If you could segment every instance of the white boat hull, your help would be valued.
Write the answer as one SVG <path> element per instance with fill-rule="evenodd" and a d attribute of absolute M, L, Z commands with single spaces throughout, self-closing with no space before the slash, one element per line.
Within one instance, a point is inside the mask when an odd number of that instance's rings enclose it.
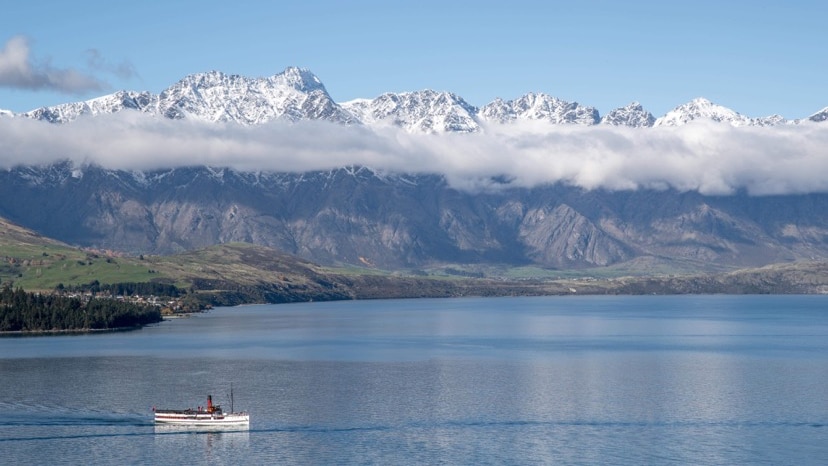
<path fill-rule="evenodd" d="M 216 414 L 201 412 L 185 413 L 187 412 L 176 412 L 169 410 L 157 410 L 155 413 L 155 423 L 160 424 L 191 426 L 244 426 L 249 425 L 249 415 L 244 413 Z"/>

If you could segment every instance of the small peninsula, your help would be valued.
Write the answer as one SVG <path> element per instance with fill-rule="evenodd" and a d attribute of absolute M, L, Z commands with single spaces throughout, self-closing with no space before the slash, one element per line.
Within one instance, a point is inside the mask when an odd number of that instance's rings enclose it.
<path fill-rule="evenodd" d="M 13 289 L 9 286 L 4 286 L 0 292 L 0 332 L 39 333 L 112 330 L 134 328 L 162 321 L 161 311 L 157 307 L 142 305 L 111 299 L 91 299 L 85 301 L 76 297 L 69 297 L 52 294 L 43 294 L 26 292 L 21 288 Z"/>

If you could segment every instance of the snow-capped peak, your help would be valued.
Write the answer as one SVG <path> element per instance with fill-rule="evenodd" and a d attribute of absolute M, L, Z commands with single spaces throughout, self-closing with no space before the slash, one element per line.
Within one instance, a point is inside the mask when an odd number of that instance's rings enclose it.
<path fill-rule="evenodd" d="M 654 126 L 679 126 L 690 122 L 697 119 L 706 119 L 718 122 L 726 122 L 736 126 L 746 126 L 750 124 L 750 118 L 746 117 L 731 109 L 714 103 L 704 98 L 696 98 L 689 102 L 675 108 L 655 121 Z"/>
<path fill-rule="evenodd" d="M 790 122 L 779 114 L 775 114 L 764 117 L 754 118 L 753 117 L 751 125 L 756 126 L 774 126 L 787 124 Z"/>
<path fill-rule="evenodd" d="M 310 92 L 316 90 L 321 90 L 326 92 L 324 86 L 319 78 L 308 69 L 295 67 L 288 67 L 283 73 L 275 75 L 270 79 L 275 83 L 292 86 L 295 89 L 304 92 Z"/>
<path fill-rule="evenodd" d="M 430 90 L 399 93 L 386 93 L 372 100 L 357 99 L 342 104 L 354 117 L 366 124 L 375 124 L 400 126 L 411 132 L 441 133 L 446 132 L 476 132 L 481 128 L 475 119 L 477 109 L 455 94 Z"/>
<path fill-rule="evenodd" d="M 479 114 L 481 118 L 494 122 L 509 123 L 521 120 L 541 120 L 557 124 L 570 123 L 592 125 L 599 123 L 599 114 L 595 108 L 582 106 L 575 102 L 569 102 L 541 93 L 529 93 L 517 99 L 506 101 L 499 98 L 482 108 Z"/>
<path fill-rule="evenodd" d="M 131 109 L 151 113 L 156 110 L 158 98 L 150 92 L 120 91 L 85 101 L 40 108 L 21 114 L 26 117 L 56 123 L 67 123 L 85 115 L 94 116 L 115 113 L 125 109 Z"/>
<path fill-rule="evenodd" d="M 601 124 L 606 124 L 614 126 L 645 127 L 652 127 L 656 119 L 650 112 L 646 111 L 639 102 L 632 102 L 626 106 L 612 110 L 601 119 Z"/>
<path fill-rule="evenodd" d="M 341 123 L 353 123 L 353 118 L 333 101 L 318 78 L 312 72 L 298 68 L 288 68 L 284 72 L 268 78 L 249 78 L 238 75 L 229 75 L 219 72 L 213 72 L 190 75 L 164 91 L 159 95 L 159 112 L 166 117 L 174 119 L 193 118 L 208 121 L 228 121 L 249 125 L 258 124 L 277 119 L 292 121 L 315 119 L 328 120 Z"/>
<path fill-rule="evenodd" d="M 358 99 L 338 104 L 331 97 L 318 77 L 306 68 L 289 67 L 282 72 L 266 78 L 252 78 L 213 71 L 189 75 L 160 93 L 122 91 L 85 101 L 40 108 L 21 114 L 0 110 L 0 116 L 20 116 L 57 123 L 67 123 L 83 115 L 96 116 L 131 110 L 171 119 L 192 119 L 213 122 L 230 122 L 246 125 L 255 125 L 274 120 L 324 120 L 346 124 L 389 125 L 401 127 L 410 132 L 440 133 L 451 132 L 476 132 L 490 124 L 516 124 L 533 121 L 561 124 L 594 125 L 600 123 L 609 125 L 634 127 L 677 126 L 699 119 L 726 123 L 735 126 L 768 126 L 798 123 L 803 120 L 786 120 L 778 115 L 760 118 L 751 118 L 703 98 L 698 98 L 675 108 L 657 120 L 637 102 L 612 110 L 602 119 L 595 108 L 564 100 L 542 93 L 530 93 L 513 100 L 505 101 L 499 98 L 479 109 L 452 93 L 429 90 L 385 94 L 373 99 Z M 807 118 L 815 122 L 828 121 L 828 107 Z"/>
<path fill-rule="evenodd" d="M 654 126 L 679 126 L 697 119 L 703 119 L 726 123 L 736 127 L 747 126 L 769 126 L 786 124 L 787 120 L 778 115 L 772 115 L 767 117 L 753 118 L 743 115 L 731 109 L 714 103 L 704 98 L 697 98 L 674 109 L 655 121 Z"/>
<path fill-rule="evenodd" d="M 828 121 L 828 107 L 826 107 L 821 110 L 815 113 L 808 118 L 808 120 L 815 122 L 821 122 Z"/>

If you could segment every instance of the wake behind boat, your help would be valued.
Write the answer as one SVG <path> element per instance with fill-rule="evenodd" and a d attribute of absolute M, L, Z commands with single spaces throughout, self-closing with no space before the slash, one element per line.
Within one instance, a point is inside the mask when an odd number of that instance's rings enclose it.
<path fill-rule="evenodd" d="M 225 414 L 220 405 L 213 405 L 211 395 L 208 395 L 207 404 L 206 408 L 199 407 L 195 409 L 191 408 L 181 410 L 171 409 L 157 409 L 153 408 L 155 424 L 160 424 L 186 426 L 194 426 L 245 427 L 249 426 L 249 414 L 245 412 L 233 413 L 231 401 L 231 412 Z"/>

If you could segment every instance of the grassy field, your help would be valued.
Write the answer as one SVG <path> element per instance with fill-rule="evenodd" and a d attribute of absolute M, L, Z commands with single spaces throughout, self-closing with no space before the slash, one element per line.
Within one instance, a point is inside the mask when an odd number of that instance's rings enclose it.
<path fill-rule="evenodd" d="M 2 248 L 0 255 L 4 260 L 0 268 L 0 279 L 4 282 L 11 281 L 27 290 L 49 290 L 60 284 L 69 285 L 84 284 L 97 280 L 103 283 L 132 282 L 146 282 L 159 277 L 158 273 L 151 269 L 142 261 L 136 259 L 107 256 L 75 249 L 56 246 Z"/>
<path fill-rule="evenodd" d="M 268 248 L 247 244 L 226 244 L 169 256 L 152 256 L 128 257 L 106 252 L 80 249 L 46 238 L 7 222 L 0 220 L 0 284 L 11 283 L 30 291 L 51 291 L 60 284 L 66 286 L 87 284 L 96 280 L 103 284 L 160 281 L 189 289 L 195 282 L 208 283 L 220 289 L 267 284 L 295 289 L 309 284 L 346 269 L 324 268 Z M 359 271 L 347 270 L 347 274 L 360 275 Z"/>
<path fill-rule="evenodd" d="M 152 269 L 150 264 L 137 258 L 120 257 L 100 252 L 83 250 L 49 239 L 10 223 L 0 220 L 0 283 L 12 282 L 16 285 L 32 291 L 54 289 L 58 284 L 71 285 L 84 284 L 97 280 L 102 283 L 135 282 L 147 282 L 160 277 L 160 273 Z"/>

